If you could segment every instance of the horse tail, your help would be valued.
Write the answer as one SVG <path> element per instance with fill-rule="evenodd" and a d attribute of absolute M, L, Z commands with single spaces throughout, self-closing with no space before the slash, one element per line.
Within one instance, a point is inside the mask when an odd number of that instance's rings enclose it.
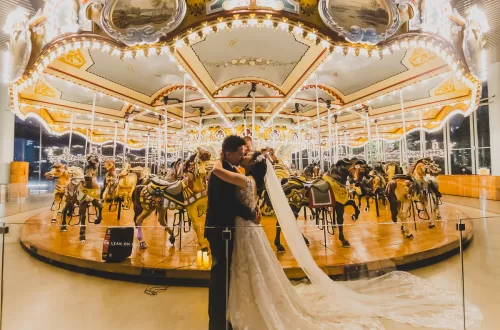
<path fill-rule="evenodd" d="M 398 203 L 399 203 L 395 193 L 397 186 L 397 182 L 393 180 L 392 180 L 387 184 L 386 191 L 386 195 L 389 202 L 391 214 L 392 221 L 396 223 L 397 223 L 398 207 Z"/>

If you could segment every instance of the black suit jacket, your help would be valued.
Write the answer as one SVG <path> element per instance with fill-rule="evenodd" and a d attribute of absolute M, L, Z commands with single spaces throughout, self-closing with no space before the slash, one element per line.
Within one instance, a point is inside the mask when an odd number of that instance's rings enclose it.
<path fill-rule="evenodd" d="M 233 229 L 235 224 L 235 217 L 238 216 L 247 220 L 254 220 L 256 213 L 236 198 L 236 186 L 224 181 L 212 173 L 210 176 L 208 186 L 208 205 L 205 226 L 205 237 L 211 241 L 221 240 L 221 232 L 227 227 Z M 222 160 L 223 168 L 233 172 L 237 172 L 237 170 L 225 161 Z"/>

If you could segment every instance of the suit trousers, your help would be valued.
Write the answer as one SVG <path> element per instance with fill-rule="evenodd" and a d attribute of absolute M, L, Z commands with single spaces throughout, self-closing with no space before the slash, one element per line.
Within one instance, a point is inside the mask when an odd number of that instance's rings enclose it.
<path fill-rule="evenodd" d="M 226 293 L 226 278 L 227 280 L 227 288 L 229 288 L 229 281 L 231 272 L 231 263 L 234 244 L 233 236 L 235 232 L 232 232 L 231 240 L 225 241 L 222 238 L 222 232 L 220 232 L 214 237 L 207 237 L 209 241 L 211 250 L 212 264 L 210 276 L 209 293 L 209 330 L 226 330 L 226 300 L 229 296 L 229 289 Z M 229 265 L 229 271 L 226 275 L 226 265 Z M 226 256 L 226 242 L 228 243 L 227 259 Z M 229 329 L 232 329 L 231 325 L 229 323 Z"/>

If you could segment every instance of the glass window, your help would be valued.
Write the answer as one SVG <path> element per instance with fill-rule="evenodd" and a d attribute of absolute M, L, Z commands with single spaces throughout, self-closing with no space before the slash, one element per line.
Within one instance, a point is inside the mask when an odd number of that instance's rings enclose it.
<path fill-rule="evenodd" d="M 352 156 L 360 159 L 364 159 L 365 154 L 365 150 L 364 146 L 362 147 L 353 147 L 352 150 Z"/>
<path fill-rule="evenodd" d="M 385 142 L 385 161 L 388 162 L 395 162 L 399 163 L 400 161 L 400 141 L 394 141 L 390 142 Z"/>
<path fill-rule="evenodd" d="M 477 159 L 478 165 L 478 174 L 482 172 L 482 169 L 489 169 L 491 172 L 491 152 L 490 148 L 479 148 L 478 153 L 478 161 Z"/>
<path fill-rule="evenodd" d="M 435 132 L 428 133 L 430 132 L 425 132 L 425 137 L 426 145 L 425 156 L 430 158 L 441 167 L 441 173 L 445 173 L 445 157 L 444 142 L 443 129 Z"/>
<path fill-rule="evenodd" d="M 477 146 L 481 148 L 484 147 L 490 147 L 490 140 L 489 117 L 489 106 L 482 106 L 476 111 L 477 129 L 477 138 L 478 136 Z"/>
<path fill-rule="evenodd" d="M 470 149 L 462 149 L 458 150 L 452 150 L 451 155 L 451 166 L 452 174 L 472 174 L 472 158 Z"/>
<path fill-rule="evenodd" d="M 407 150 L 409 162 L 410 164 L 417 160 L 421 158 L 420 149 L 420 131 L 415 131 L 410 133 L 406 135 Z"/>
<path fill-rule="evenodd" d="M 457 114 L 451 118 L 449 123 L 450 129 L 450 149 L 456 149 L 471 148 L 471 143 L 470 120 L 470 116 L 466 117 L 462 116 L 461 114 Z"/>

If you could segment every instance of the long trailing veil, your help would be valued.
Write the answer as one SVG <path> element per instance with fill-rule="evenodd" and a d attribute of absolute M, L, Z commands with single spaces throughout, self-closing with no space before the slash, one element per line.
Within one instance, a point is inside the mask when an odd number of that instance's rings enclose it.
<path fill-rule="evenodd" d="M 459 295 L 446 291 L 434 286 L 422 279 L 407 272 L 395 271 L 373 279 L 342 282 L 332 281 L 316 264 L 305 243 L 277 176 L 274 171 L 271 163 L 267 160 L 266 188 L 288 246 L 298 264 L 303 270 L 310 281 L 312 286 L 324 293 L 329 302 L 344 313 L 364 317 L 377 317 L 384 318 L 413 325 L 433 328 L 452 329 L 463 327 L 463 317 L 462 300 Z M 477 324 L 482 320 L 482 314 L 478 308 L 470 304 L 466 304 L 466 326 Z M 307 287 L 298 289 L 307 293 Z"/>

